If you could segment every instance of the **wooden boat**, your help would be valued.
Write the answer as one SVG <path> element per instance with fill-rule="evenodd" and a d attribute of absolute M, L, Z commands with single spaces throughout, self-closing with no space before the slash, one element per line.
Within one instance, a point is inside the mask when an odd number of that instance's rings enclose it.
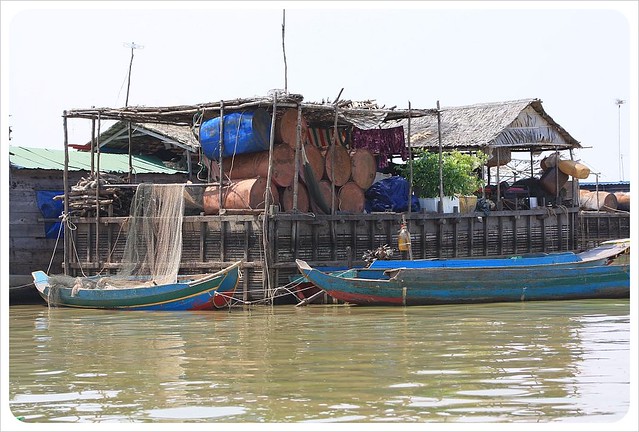
<path fill-rule="evenodd" d="M 179 276 L 176 283 L 157 285 L 139 279 L 124 281 L 130 284 L 137 284 L 132 287 L 122 288 L 105 287 L 101 289 L 93 284 L 94 288 L 83 288 L 79 284 L 75 286 L 71 283 L 63 286 L 53 282 L 54 278 L 41 271 L 32 272 L 35 286 L 42 297 L 50 306 L 61 306 L 83 308 L 114 309 L 125 310 L 162 310 L 166 311 L 189 310 L 210 310 L 228 306 L 238 284 L 241 260 L 220 271 L 203 276 L 193 276 L 189 275 Z M 88 279 L 99 280 L 94 277 Z"/>
<path fill-rule="evenodd" d="M 440 259 L 400 260 L 375 260 L 367 268 L 372 269 L 412 268 L 471 267 L 499 267 L 545 265 L 602 265 L 610 262 L 619 256 L 628 252 L 630 247 L 628 238 L 604 242 L 599 246 L 579 253 L 569 252 L 535 253 L 518 255 L 507 257 L 497 257 L 493 258 L 487 257 Z"/>
<path fill-rule="evenodd" d="M 597 298 L 629 298 L 629 263 L 611 263 L 612 255 L 601 264 L 601 253 L 592 253 L 586 258 L 570 263 L 492 266 L 446 266 L 382 269 L 352 269 L 335 274 L 325 273 L 311 267 L 301 259 L 296 261 L 299 270 L 306 279 L 338 300 L 359 305 L 397 305 L 402 306 L 417 305 L 558 300 Z M 602 248 L 594 248 L 601 252 Z"/>

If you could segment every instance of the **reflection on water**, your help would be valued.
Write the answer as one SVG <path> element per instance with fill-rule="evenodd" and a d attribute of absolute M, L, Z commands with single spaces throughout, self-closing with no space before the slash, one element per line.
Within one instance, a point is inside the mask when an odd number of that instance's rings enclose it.
<path fill-rule="evenodd" d="M 10 407 L 15 416 L 24 416 L 27 422 L 501 422 L 615 422 L 627 414 L 630 397 L 629 368 L 630 333 L 629 300 L 586 300 L 505 304 L 435 306 L 396 308 L 329 306 L 257 308 L 227 312 L 120 312 L 22 306 L 10 307 Z"/>

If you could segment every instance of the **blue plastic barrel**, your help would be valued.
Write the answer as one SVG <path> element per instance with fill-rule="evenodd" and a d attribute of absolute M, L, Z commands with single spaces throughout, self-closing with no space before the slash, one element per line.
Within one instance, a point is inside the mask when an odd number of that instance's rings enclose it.
<path fill-rule="evenodd" d="M 252 111 L 236 112 L 224 115 L 224 139 L 222 156 L 226 158 L 238 154 L 258 152 L 269 149 L 271 126 L 271 117 L 265 109 L 258 109 Z M 205 156 L 211 160 L 219 160 L 220 134 L 220 116 L 201 123 L 200 129 L 200 143 Z"/>

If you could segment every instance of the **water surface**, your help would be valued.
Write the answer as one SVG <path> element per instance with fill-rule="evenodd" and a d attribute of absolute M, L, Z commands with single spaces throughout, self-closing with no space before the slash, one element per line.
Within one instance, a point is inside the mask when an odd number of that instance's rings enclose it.
<path fill-rule="evenodd" d="M 582 300 L 569 301 L 410 307 L 282 306 L 207 312 L 130 312 L 20 306 L 10 307 L 10 339 L 9 402 L 12 413 L 28 422 L 80 423 L 131 422 L 242 423 L 246 422 L 463 423 L 509 422 L 534 424 L 552 422 L 607 423 L 621 420 L 628 411 L 630 398 L 630 321 L 628 300 Z"/>

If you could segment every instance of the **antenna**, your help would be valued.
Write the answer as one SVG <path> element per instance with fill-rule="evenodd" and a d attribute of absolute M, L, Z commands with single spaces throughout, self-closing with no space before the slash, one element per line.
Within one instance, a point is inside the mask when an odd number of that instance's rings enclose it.
<path fill-rule="evenodd" d="M 127 90 L 126 96 L 125 107 L 127 107 L 128 106 L 129 94 L 130 87 L 131 73 L 133 61 L 134 54 L 134 50 L 137 49 L 143 49 L 144 47 L 143 45 L 139 45 L 134 43 L 134 42 L 129 43 L 123 43 L 123 46 L 131 49 L 131 55 L 128 75 Z"/>
<path fill-rule="evenodd" d="M 285 49 L 285 9 L 283 9 L 282 28 L 282 45 L 283 49 L 284 67 L 284 80 L 285 82 L 284 89 L 286 95 L 288 93 L 287 88 L 287 63 Z"/>
<path fill-rule="evenodd" d="M 620 132 L 621 128 L 620 115 L 621 105 L 627 101 L 617 98 L 614 103 L 618 106 L 618 138 L 619 166 L 619 170 L 620 180 L 624 182 L 623 165 L 623 157 L 621 151 L 621 136 Z"/>

